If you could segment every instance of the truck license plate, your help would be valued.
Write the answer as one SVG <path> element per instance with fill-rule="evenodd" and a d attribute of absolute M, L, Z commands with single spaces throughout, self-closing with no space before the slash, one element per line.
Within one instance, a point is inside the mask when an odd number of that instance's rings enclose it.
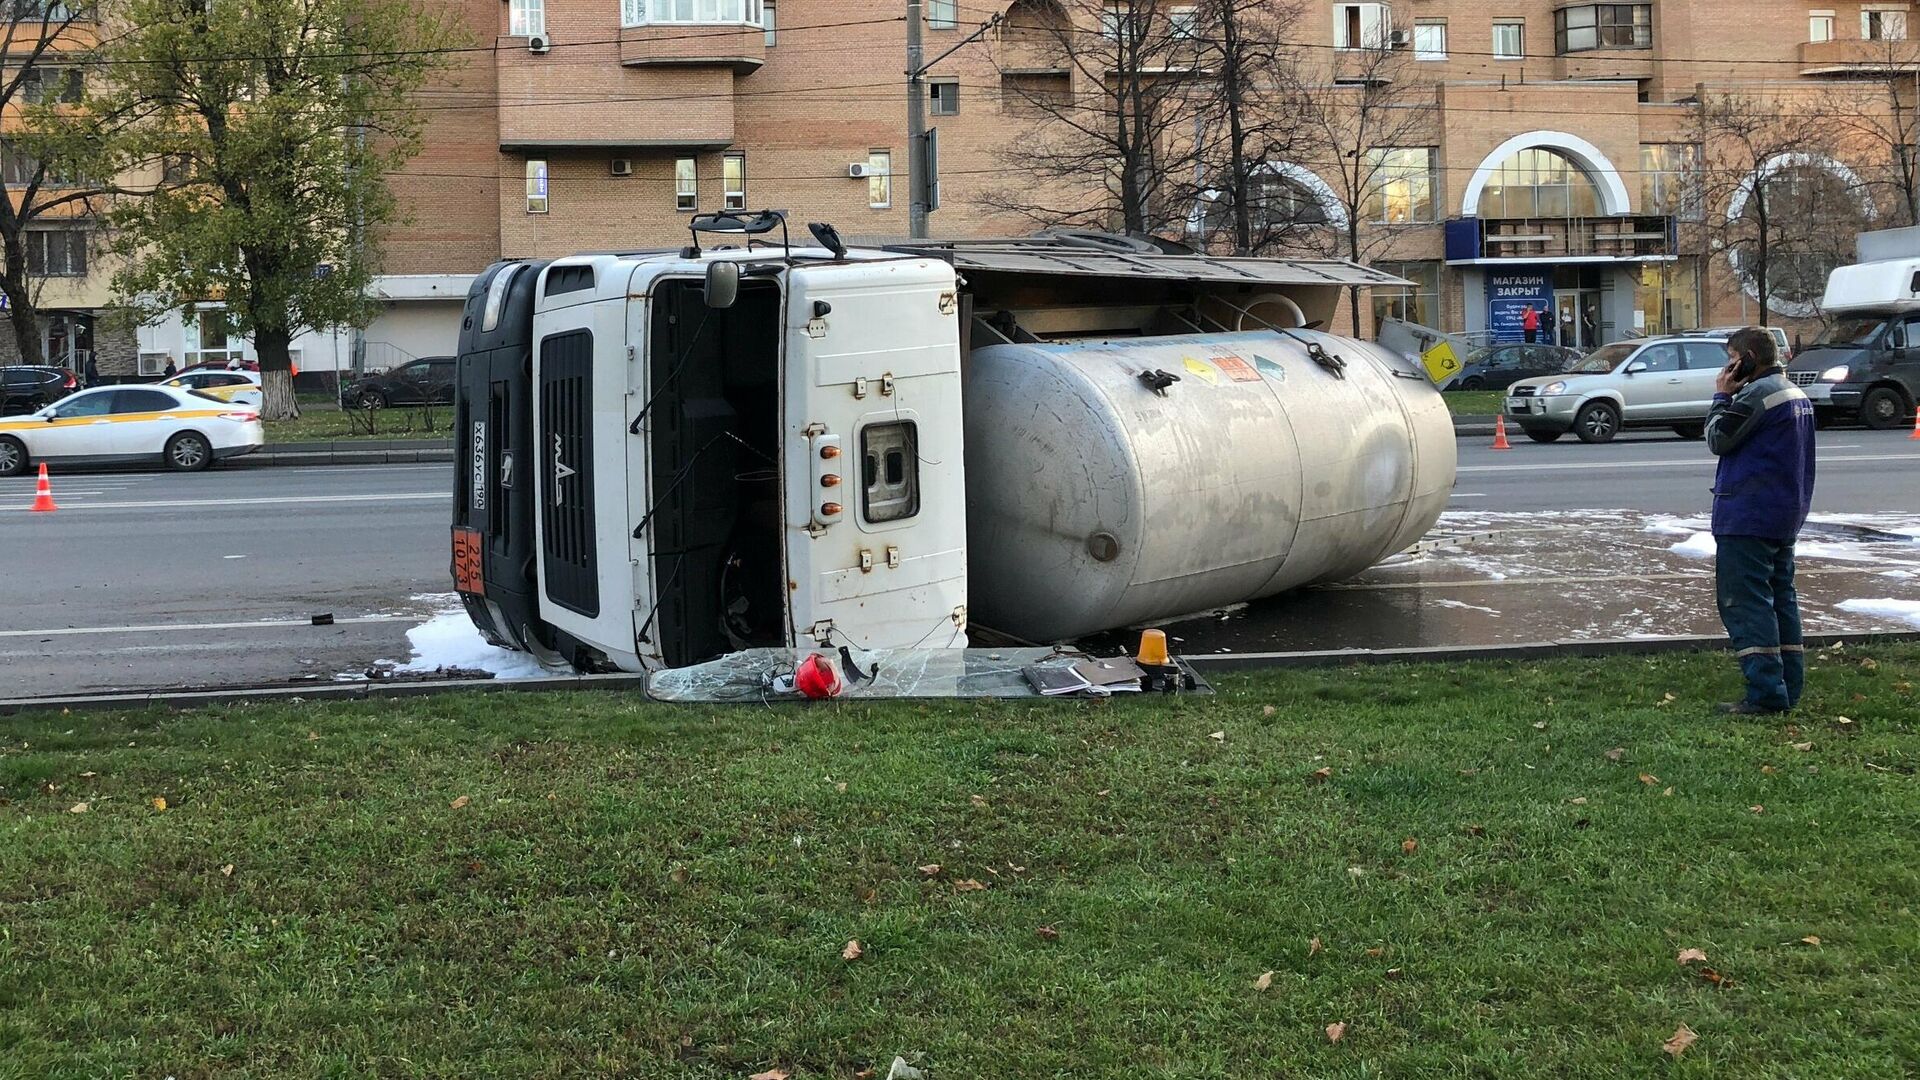
<path fill-rule="evenodd" d="M 456 526 L 452 531 L 452 569 L 457 592 L 479 596 L 485 596 L 483 568 L 482 535 L 475 529 Z"/>

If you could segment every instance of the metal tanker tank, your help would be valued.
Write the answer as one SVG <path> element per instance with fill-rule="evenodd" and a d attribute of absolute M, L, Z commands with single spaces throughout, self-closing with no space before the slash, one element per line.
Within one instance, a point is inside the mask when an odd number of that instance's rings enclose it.
<path fill-rule="evenodd" d="M 1437 521 L 1455 480 L 1456 454 L 1450 413 L 1434 387 L 1410 361 L 1368 343 L 1300 330 L 989 346 L 971 352 L 964 388 L 971 616 L 979 625 L 1036 641 L 1055 641 L 1264 597 L 1309 584 L 1347 578 L 1417 541 Z M 1158 394 L 1139 378 L 1143 371 L 1165 371 L 1181 379 Z M 1309 355 L 1308 342 L 1346 361 L 1339 375 Z"/>

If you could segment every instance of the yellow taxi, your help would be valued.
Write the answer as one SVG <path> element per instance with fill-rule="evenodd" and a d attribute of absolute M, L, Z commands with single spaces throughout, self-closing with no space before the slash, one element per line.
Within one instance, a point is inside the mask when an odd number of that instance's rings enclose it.
<path fill-rule="evenodd" d="M 238 370 L 192 370 L 163 381 L 158 385 L 197 392 L 224 401 L 258 406 L 264 399 L 261 377 L 257 372 Z"/>
<path fill-rule="evenodd" d="M 0 420 L 0 476 L 20 475 L 39 463 L 101 465 L 157 462 L 177 471 L 199 471 L 215 462 L 257 451 L 265 442 L 258 407 L 221 401 L 199 392 L 172 386 L 105 386 L 73 394 L 32 414 Z"/>

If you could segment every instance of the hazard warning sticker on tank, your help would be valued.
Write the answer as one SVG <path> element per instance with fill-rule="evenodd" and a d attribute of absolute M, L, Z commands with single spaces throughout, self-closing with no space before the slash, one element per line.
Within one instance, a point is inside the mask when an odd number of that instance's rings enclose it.
<path fill-rule="evenodd" d="M 1212 366 L 1191 358 L 1184 358 L 1184 368 L 1195 376 L 1210 385 L 1219 385 L 1219 374 Z"/>
<path fill-rule="evenodd" d="M 1284 368 L 1276 362 L 1263 356 L 1255 354 L 1254 359 L 1259 371 L 1273 380 L 1282 382 L 1286 381 L 1286 373 Z"/>
<path fill-rule="evenodd" d="M 1208 358 L 1214 365 L 1231 380 L 1237 383 L 1256 382 L 1260 381 L 1260 374 L 1244 359 L 1232 354 Z"/>

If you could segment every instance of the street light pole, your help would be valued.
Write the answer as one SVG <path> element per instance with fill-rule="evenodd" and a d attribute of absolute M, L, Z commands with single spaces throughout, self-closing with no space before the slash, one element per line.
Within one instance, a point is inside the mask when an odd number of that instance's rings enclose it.
<path fill-rule="evenodd" d="M 925 101 L 923 27 L 923 0 L 907 0 L 907 59 L 909 204 L 909 236 L 913 239 L 925 239 L 928 235 L 928 208 Z"/>

